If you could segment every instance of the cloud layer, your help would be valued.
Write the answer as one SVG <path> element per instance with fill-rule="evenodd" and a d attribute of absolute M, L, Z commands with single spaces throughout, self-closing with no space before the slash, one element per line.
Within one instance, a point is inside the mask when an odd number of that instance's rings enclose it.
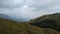
<path fill-rule="evenodd" d="M 46 14 L 53 13 L 60 12 L 60 0 L 0 0 L 0 13 L 6 14 L 16 18 L 21 18 L 19 17 L 28 18 L 30 19 L 33 18 Z"/>

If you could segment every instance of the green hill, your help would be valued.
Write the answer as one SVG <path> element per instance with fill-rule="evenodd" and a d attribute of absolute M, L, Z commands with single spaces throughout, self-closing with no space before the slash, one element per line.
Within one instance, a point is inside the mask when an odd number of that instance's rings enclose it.
<path fill-rule="evenodd" d="M 8 20 L 8 19 L 3 19 L 3 18 L 0 18 L 0 34 L 60 34 L 60 29 L 59 29 L 59 26 L 60 24 L 59 24 L 59 20 L 58 20 L 59 18 L 57 19 L 57 15 L 56 18 L 53 19 L 53 18 L 49 17 L 46 18 L 43 15 L 42 17 L 39 17 L 33 20 L 29 21 L 29 24 L 25 22 L 16 22 L 16 21 Z M 56 30 L 54 30 L 56 27 L 57 31 Z M 56 21 L 54 20 L 57 19 Z M 45 25 L 44 23 L 46 23 Z M 52 16 L 52 17 L 54 17 Z M 37 27 L 37 26 L 39 26 Z M 55 15 L 55 14 L 54 14 Z M 31 25 L 30 25 L 31 24 Z"/>
<path fill-rule="evenodd" d="M 41 28 L 27 24 L 25 23 L 12 21 L 10 20 L 0 18 L 0 34 L 44 34 L 43 30 Z"/>
<path fill-rule="evenodd" d="M 60 13 L 55 13 L 56 14 L 43 15 L 45 16 L 38 17 L 34 19 L 29 21 L 31 25 L 33 25 L 44 28 L 49 28 L 54 29 L 60 32 Z"/>

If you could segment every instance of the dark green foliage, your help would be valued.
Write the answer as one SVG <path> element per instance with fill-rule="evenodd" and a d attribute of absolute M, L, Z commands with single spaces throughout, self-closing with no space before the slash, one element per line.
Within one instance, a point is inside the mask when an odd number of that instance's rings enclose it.
<path fill-rule="evenodd" d="M 31 23 L 29 24 L 33 25 L 44 28 L 50 28 L 54 29 L 58 31 L 60 31 L 60 13 L 55 13 L 57 14 L 52 14 L 41 16 L 43 17 L 38 17 L 35 19 L 30 21 Z"/>
<path fill-rule="evenodd" d="M 39 22 L 34 23 L 30 24 L 33 25 L 46 28 L 49 28 L 47 27 L 52 28 L 56 26 L 56 22 L 53 20 L 46 19 L 46 20 L 39 21 Z"/>

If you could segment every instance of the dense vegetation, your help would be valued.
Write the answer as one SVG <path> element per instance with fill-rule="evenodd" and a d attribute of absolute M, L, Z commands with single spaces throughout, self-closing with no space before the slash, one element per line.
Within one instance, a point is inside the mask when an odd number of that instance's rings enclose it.
<path fill-rule="evenodd" d="M 28 23 L 25 22 L 16 22 L 16 21 L 8 20 L 8 19 L 3 19 L 3 18 L 0 18 L 0 34 L 60 34 L 60 13 L 57 13 L 57 14 L 49 14 L 49 15 L 45 15 L 41 17 L 38 17 L 38 18 L 28 21 Z M 29 24 L 28 23 L 29 23 Z M 38 27 L 37 27 L 38 26 Z"/>
<path fill-rule="evenodd" d="M 49 28 L 54 29 L 60 32 L 60 13 L 55 13 L 57 14 L 53 14 L 45 15 L 41 17 L 37 17 L 36 19 L 30 20 L 30 24 L 33 25 L 44 28 Z"/>

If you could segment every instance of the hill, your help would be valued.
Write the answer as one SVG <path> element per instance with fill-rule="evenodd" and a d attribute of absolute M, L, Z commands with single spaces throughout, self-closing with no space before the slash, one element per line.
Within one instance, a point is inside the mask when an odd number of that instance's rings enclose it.
<path fill-rule="evenodd" d="M 43 30 L 41 28 L 27 24 L 25 23 L 17 22 L 5 19 L 0 18 L 0 34 L 44 34 Z"/>
<path fill-rule="evenodd" d="M 60 13 L 55 13 L 56 14 L 43 15 L 45 16 L 38 17 L 34 19 L 29 21 L 31 25 L 37 26 L 43 28 L 49 28 L 54 29 L 60 32 Z"/>
<path fill-rule="evenodd" d="M 17 18 L 15 18 L 5 14 L 0 14 L 0 18 L 8 19 L 11 20 L 19 22 L 25 21 L 25 19 L 21 18 L 23 17 Z"/>
<path fill-rule="evenodd" d="M 32 22 L 34 22 L 34 21 L 30 21 L 31 23 L 29 24 L 25 22 L 16 22 L 16 21 L 13 21 L 8 19 L 0 18 L 0 34 L 60 34 L 60 32 L 50 28 L 42 28 L 40 26 L 38 28 L 37 25 L 36 25 L 33 23 L 34 25 L 29 25 L 32 24 Z M 37 23 L 35 22 L 37 24 Z M 54 23 L 55 23 L 55 22 Z M 35 26 L 34 25 L 35 25 Z"/>

